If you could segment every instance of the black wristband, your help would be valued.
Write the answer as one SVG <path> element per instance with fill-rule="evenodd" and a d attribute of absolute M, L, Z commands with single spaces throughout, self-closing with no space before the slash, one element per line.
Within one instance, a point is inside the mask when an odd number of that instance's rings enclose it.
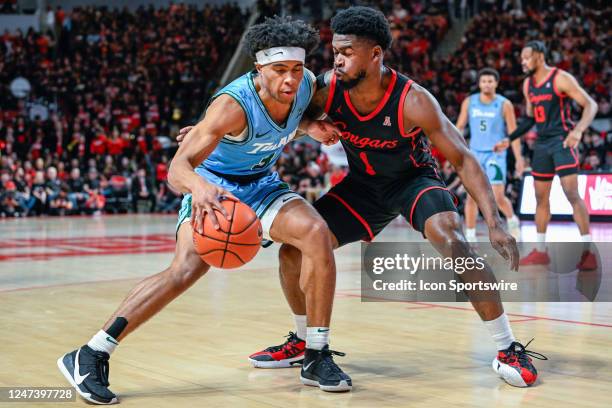
<path fill-rule="evenodd" d="M 520 138 L 520 137 L 531 129 L 535 123 L 535 121 L 533 117 L 528 117 L 522 121 L 521 122 L 517 127 L 515 131 L 511 133 L 508 137 L 510 141 L 514 141 L 515 139 Z"/>

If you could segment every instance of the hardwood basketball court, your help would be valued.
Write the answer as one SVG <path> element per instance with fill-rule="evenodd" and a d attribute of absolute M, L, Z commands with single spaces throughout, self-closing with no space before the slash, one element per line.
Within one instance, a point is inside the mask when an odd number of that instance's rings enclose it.
<path fill-rule="evenodd" d="M 277 257 L 278 245 L 260 251 L 254 261 L 235 271 L 212 270 L 178 300 L 124 340 L 111 359 L 110 386 L 125 407 L 452 407 L 609 407 L 612 390 L 612 303 L 506 303 L 516 337 L 524 343 L 535 337 L 529 348 L 549 356 L 549 361 L 534 361 L 541 375 L 535 387 L 525 389 L 513 388 L 497 378 L 490 367 L 495 351 L 494 343 L 469 303 L 369 303 L 360 301 L 360 246 L 355 243 L 337 251 L 338 281 L 332 325 L 331 348 L 348 353 L 337 361 L 354 381 L 352 393 L 333 394 L 300 385 L 298 368 L 273 370 L 253 369 L 246 356 L 266 346 L 279 343 L 294 324 L 278 284 Z M 165 268 L 173 255 L 175 216 L 131 215 L 121 216 L 0 220 L 0 386 L 68 386 L 56 365 L 57 357 L 87 342 L 138 280 Z M 420 240 L 420 236 L 402 222 L 394 222 L 377 240 L 400 241 Z M 549 237 L 580 238 L 574 224 L 557 222 L 549 228 Z M 604 224 L 593 224 L 594 241 L 612 241 L 612 226 Z M 523 240 L 535 239 L 535 228 L 530 222 L 523 225 Z M 79 398 L 76 403 L 62 403 L 57 406 L 85 406 Z"/>

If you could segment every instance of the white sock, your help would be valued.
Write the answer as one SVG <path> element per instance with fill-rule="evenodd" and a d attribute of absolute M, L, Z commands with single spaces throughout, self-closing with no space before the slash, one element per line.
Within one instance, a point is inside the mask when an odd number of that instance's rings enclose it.
<path fill-rule="evenodd" d="M 472 239 L 476 237 L 476 228 L 466 228 L 465 230 L 465 234 L 467 239 Z"/>
<path fill-rule="evenodd" d="M 508 221 L 514 223 L 518 223 L 519 221 L 519 220 L 516 214 L 514 215 L 508 219 Z"/>
<path fill-rule="evenodd" d="M 307 329 L 307 316 L 305 315 L 297 315 L 293 314 L 294 318 L 296 331 L 296 334 L 299 339 L 304 340 L 306 339 L 307 332 L 306 327 Z"/>
<path fill-rule="evenodd" d="M 100 330 L 97 334 L 93 336 L 87 345 L 94 350 L 98 351 L 102 351 L 108 353 L 109 355 L 113 353 L 118 344 L 117 340 L 107 334 L 104 330 Z"/>
<path fill-rule="evenodd" d="M 330 329 L 327 327 L 307 327 L 306 344 L 306 348 L 317 350 L 321 350 L 325 346 L 329 344 L 329 333 Z"/>
<path fill-rule="evenodd" d="M 546 240 L 546 233 L 537 233 L 537 250 L 541 252 L 544 252 L 546 249 L 546 244 L 545 246 Z"/>
<path fill-rule="evenodd" d="M 511 328 L 509 322 L 507 315 L 504 313 L 495 319 L 490 321 L 484 321 L 485 325 L 489 331 L 493 339 L 496 344 L 498 350 L 504 350 L 508 348 L 515 339 Z"/>
<path fill-rule="evenodd" d="M 592 239 L 591 234 L 586 234 L 581 236 L 581 240 L 583 243 L 583 250 L 585 251 L 590 250 L 590 244 L 592 241 Z"/>

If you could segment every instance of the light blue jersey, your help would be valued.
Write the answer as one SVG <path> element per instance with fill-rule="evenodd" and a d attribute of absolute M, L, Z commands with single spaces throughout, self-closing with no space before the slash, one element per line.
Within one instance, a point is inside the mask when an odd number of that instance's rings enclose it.
<path fill-rule="evenodd" d="M 495 98 L 489 103 L 483 103 L 480 99 L 480 94 L 477 93 L 470 96 L 468 113 L 470 132 L 470 148 L 474 153 L 481 167 L 487 176 L 491 184 L 505 184 L 507 169 L 506 151 L 498 152 L 493 152 L 493 147 L 504 138 L 507 137 L 506 126 L 503 113 L 503 105 L 507 98 L 496 94 Z"/>
<path fill-rule="evenodd" d="M 503 106 L 506 98 L 500 95 L 496 95 L 494 99 L 489 103 L 485 103 L 481 102 L 479 92 L 470 96 L 468 112 L 470 133 L 470 148 L 475 151 L 492 151 L 494 145 L 507 136 L 506 126 L 503 113 Z"/>
<path fill-rule="evenodd" d="M 270 241 L 269 231 L 276 215 L 285 203 L 302 197 L 290 190 L 288 185 L 282 181 L 277 172 L 271 172 L 271 168 L 277 161 L 285 145 L 293 139 L 303 114 L 308 106 L 312 97 L 315 78 L 311 72 L 305 69 L 303 79 L 299 87 L 286 122 L 281 126 L 275 123 L 269 115 L 255 88 L 252 72 L 243 75 L 226 86 L 214 95 L 213 99 L 223 94 L 227 94 L 236 100 L 244 110 L 247 120 L 247 128 L 238 136 L 226 135 L 206 160 L 194 170 L 209 182 L 220 186 L 251 207 L 261 220 L 264 238 Z M 191 193 L 184 196 L 178 218 L 177 231 L 183 223 L 188 222 L 191 216 Z"/>
<path fill-rule="evenodd" d="M 249 175 L 264 173 L 272 167 L 279 157 L 285 145 L 293 139 L 302 116 L 308 106 L 313 95 L 313 81 L 314 75 L 305 69 L 304 76 L 297 93 L 287 120 L 283 126 L 276 124 L 267 111 L 256 90 L 253 80 L 253 71 L 238 78 L 223 88 L 214 95 L 213 99 L 223 94 L 233 97 L 241 106 L 246 114 L 247 122 L 247 129 L 240 135 L 235 137 L 228 135 L 222 139 L 216 148 L 209 156 L 196 170 L 199 174 L 205 175 L 204 169 L 227 175 Z"/>

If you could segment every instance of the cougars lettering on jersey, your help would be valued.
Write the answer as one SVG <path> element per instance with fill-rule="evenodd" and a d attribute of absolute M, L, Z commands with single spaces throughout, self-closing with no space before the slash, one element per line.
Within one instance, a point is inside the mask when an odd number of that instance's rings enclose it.
<path fill-rule="evenodd" d="M 566 95 L 562 94 L 556 87 L 555 83 L 555 79 L 558 73 L 558 68 L 552 68 L 547 76 L 542 83 L 536 85 L 533 77 L 530 77 L 525 83 L 529 100 L 533 107 L 534 118 L 536 122 L 536 127 L 538 136 L 537 141 L 541 141 L 555 138 L 564 139 L 567 135 L 574 125 L 571 120 L 571 107 Z"/>
<path fill-rule="evenodd" d="M 436 169 L 435 159 L 432 157 L 428 141 L 420 128 L 405 131 L 403 121 L 403 109 L 404 101 L 413 81 L 391 69 L 391 76 L 388 87 L 382 99 L 374 111 L 364 116 L 360 115 L 351 102 L 348 90 L 344 89 L 341 81 L 337 81 L 336 76 L 332 73 L 328 98 L 325 108 L 327 114 L 341 131 L 340 140 L 346 152 L 351 174 L 365 179 L 395 179 L 416 176 L 422 170 Z"/>
<path fill-rule="evenodd" d="M 346 123 L 338 121 L 333 122 L 338 126 L 341 131 L 341 139 L 361 149 L 365 148 L 382 149 L 392 149 L 396 148 L 398 144 L 397 140 L 388 141 L 369 137 L 363 137 L 356 135 L 352 133 L 346 129 L 347 127 Z"/>

